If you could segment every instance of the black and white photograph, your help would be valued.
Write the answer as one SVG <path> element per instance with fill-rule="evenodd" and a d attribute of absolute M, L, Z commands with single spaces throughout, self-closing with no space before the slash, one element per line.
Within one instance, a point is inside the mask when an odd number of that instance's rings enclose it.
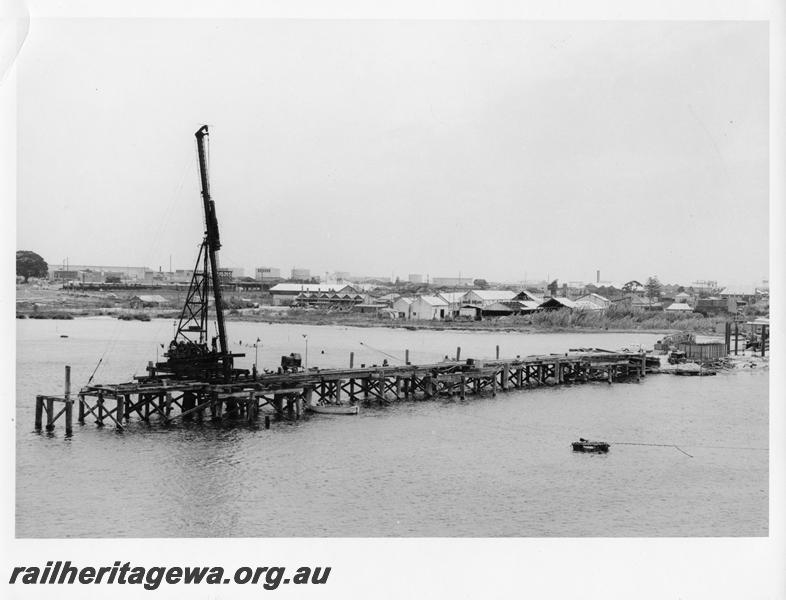
<path fill-rule="evenodd" d="M 781 225 L 773 225 L 773 180 L 780 171 L 782 109 L 773 105 L 773 60 L 782 66 L 780 31 L 766 18 L 596 18 L 524 19 L 481 15 L 377 18 L 347 15 L 265 18 L 218 14 L 37 16 L 31 12 L 4 22 L 3 97 L 10 105 L 13 185 L 4 196 L 16 275 L 7 274 L 7 469 L 7 572 L 9 597 L 129 593 L 222 598 L 263 593 L 388 597 L 494 597 L 494 583 L 462 585 L 476 554 L 484 572 L 526 572 L 565 552 L 566 569 L 552 566 L 555 582 L 538 596 L 631 597 L 637 582 L 599 583 L 617 560 L 646 570 L 649 551 L 675 564 L 676 581 L 696 579 L 688 590 L 657 579 L 657 597 L 723 597 L 723 579 L 704 563 L 720 545 L 717 567 L 731 565 L 727 592 L 775 598 L 786 582 L 769 568 L 783 559 L 782 482 L 782 411 L 770 349 L 782 348 L 776 316 Z M 396 560 L 445 579 L 430 590 L 387 581 Z M 499 598 L 533 589 L 506 579 Z M 574 567 L 590 583 L 569 582 Z"/>

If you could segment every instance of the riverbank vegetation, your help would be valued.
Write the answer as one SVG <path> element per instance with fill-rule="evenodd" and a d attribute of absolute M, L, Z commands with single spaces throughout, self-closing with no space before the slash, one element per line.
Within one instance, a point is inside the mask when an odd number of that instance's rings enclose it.
<path fill-rule="evenodd" d="M 229 320 L 254 321 L 266 321 L 272 323 L 280 323 L 369 327 L 385 327 L 415 329 L 498 330 L 511 330 L 541 332 L 560 331 L 625 331 L 638 330 L 661 331 L 683 331 L 704 334 L 719 334 L 723 332 L 726 319 L 722 317 L 704 317 L 697 313 L 672 313 L 661 311 L 657 312 L 615 306 L 603 311 L 573 311 L 566 309 L 539 312 L 522 315 L 487 318 L 480 321 L 470 320 L 415 320 L 380 318 L 375 315 L 346 312 L 334 312 L 299 309 L 281 310 L 268 310 L 264 309 L 228 315 Z"/>

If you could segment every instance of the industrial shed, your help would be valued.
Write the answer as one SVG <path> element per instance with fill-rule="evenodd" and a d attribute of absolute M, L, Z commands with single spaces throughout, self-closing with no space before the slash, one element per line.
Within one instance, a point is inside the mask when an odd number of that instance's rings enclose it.
<path fill-rule="evenodd" d="M 563 297 L 551 297 L 546 300 L 538 307 L 542 310 L 556 310 L 566 308 L 572 310 L 576 308 L 575 303 L 567 298 Z"/>
<path fill-rule="evenodd" d="M 449 314 L 449 304 L 444 300 L 436 296 L 431 296 L 425 295 L 416 297 L 413 301 L 411 315 L 411 319 L 424 320 L 443 319 Z"/>
<path fill-rule="evenodd" d="M 489 306 L 495 303 L 509 301 L 515 299 L 516 293 L 508 290 L 471 290 L 465 294 L 461 302 L 461 304 L 479 306 Z"/>
<path fill-rule="evenodd" d="M 164 297 L 160 295 L 138 295 L 131 298 L 130 303 L 131 308 L 135 309 L 155 307 L 159 307 L 168 304 L 168 300 Z"/>
<path fill-rule="evenodd" d="M 393 302 L 392 309 L 397 313 L 399 317 L 407 319 L 412 318 L 412 307 L 414 302 L 413 298 L 407 297 L 401 297 Z"/>

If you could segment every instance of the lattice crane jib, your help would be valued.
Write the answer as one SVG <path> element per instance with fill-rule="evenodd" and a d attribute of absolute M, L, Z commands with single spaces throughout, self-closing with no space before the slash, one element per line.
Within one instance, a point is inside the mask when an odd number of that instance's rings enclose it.
<path fill-rule="evenodd" d="M 195 133 L 199 161 L 200 179 L 205 221 L 205 232 L 183 308 L 179 318 L 177 329 L 166 353 L 167 361 L 155 365 L 160 373 L 170 373 L 179 378 L 219 379 L 228 380 L 234 375 L 247 372 L 233 369 L 233 358 L 244 354 L 232 354 L 228 348 L 223 309 L 223 300 L 219 274 L 217 253 L 221 246 L 214 202 L 211 197 L 208 174 L 208 159 L 206 145 L 208 134 L 208 126 L 203 126 Z M 214 305 L 217 335 L 211 337 L 208 328 L 211 291 Z"/>

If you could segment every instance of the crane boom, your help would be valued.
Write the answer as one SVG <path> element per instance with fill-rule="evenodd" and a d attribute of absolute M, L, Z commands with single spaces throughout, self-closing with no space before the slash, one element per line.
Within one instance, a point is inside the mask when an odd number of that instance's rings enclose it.
<path fill-rule="evenodd" d="M 219 350 L 222 355 L 226 355 L 228 351 L 223 310 L 222 294 L 216 253 L 221 247 L 217 220 L 214 202 L 210 196 L 210 192 L 205 141 L 209 134 L 207 125 L 203 125 L 195 134 L 197 142 L 202 193 L 206 225 L 205 233 L 210 264 L 211 280 L 214 298 L 219 337 Z"/>

